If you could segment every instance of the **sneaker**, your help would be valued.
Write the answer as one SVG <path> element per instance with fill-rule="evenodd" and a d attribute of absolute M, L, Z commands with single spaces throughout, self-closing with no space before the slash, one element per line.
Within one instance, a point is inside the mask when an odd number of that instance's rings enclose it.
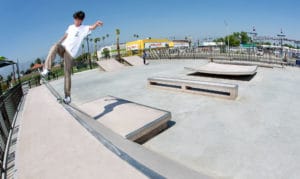
<path fill-rule="evenodd" d="M 48 69 L 44 69 L 41 73 L 40 71 L 40 75 L 45 78 L 49 73 L 49 70 Z"/>
<path fill-rule="evenodd" d="M 71 102 L 71 98 L 68 96 L 64 98 L 63 101 L 65 104 L 70 104 Z"/>

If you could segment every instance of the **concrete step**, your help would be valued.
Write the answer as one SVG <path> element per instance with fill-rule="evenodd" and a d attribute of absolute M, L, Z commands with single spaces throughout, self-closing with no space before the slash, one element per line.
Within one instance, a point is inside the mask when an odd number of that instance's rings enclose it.
<path fill-rule="evenodd" d="M 238 94 L 238 85 L 233 84 L 219 83 L 202 81 L 185 79 L 173 78 L 158 77 L 148 78 L 148 84 L 150 87 L 154 87 L 164 89 L 180 91 L 189 93 L 205 95 L 224 98 L 233 100 L 237 98 Z"/>

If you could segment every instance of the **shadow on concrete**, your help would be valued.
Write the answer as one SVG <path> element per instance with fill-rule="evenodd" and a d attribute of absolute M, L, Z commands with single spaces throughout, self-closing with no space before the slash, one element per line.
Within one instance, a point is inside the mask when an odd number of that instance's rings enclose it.
<path fill-rule="evenodd" d="M 250 81 L 255 77 L 257 73 L 256 73 L 252 75 L 242 75 L 238 76 L 226 75 L 208 74 L 203 73 L 199 72 L 195 72 L 197 73 L 191 73 L 187 75 L 190 76 L 196 76 L 200 77 L 213 78 L 224 79 L 233 80 L 246 81 Z"/>
<path fill-rule="evenodd" d="M 155 137 L 159 135 L 170 128 L 174 126 L 176 123 L 175 121 L 168 121 L 167 123 L 167 127 L 161 130 L 156 134 L 154 134 L 156 135 L 152 137 L 145 140 L 134 141 L 137 143 L 141 145 L 142 145 L 149 141 Z"/>
<path fill-rule="evenodd" d="M 112 101 L 116 101 L 116 102 L 109 104 L 104 107 L 104 111 L 100 114 L 94 117 L 95 120 L 97 120 L 104 116 L 105 115 L 113 111 L 115 107 L 116 107 L 123 104 L 131 103 L 131 102 L 121 99 L 111 99 L 107 100 L 104 101 L 107 101 L 111 100 Z"/>

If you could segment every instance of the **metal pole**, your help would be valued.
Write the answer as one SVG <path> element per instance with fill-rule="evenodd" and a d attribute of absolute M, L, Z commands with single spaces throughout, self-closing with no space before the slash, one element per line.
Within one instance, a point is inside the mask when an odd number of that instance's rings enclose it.
<path fill-rule="evenodd" d="M 228 24 L 225 20 L 224 22 L 226 27 L 227 37 L 227 41 L 228 45 L 227 43 L 227 48 L 229 56 L 230 61 L 231 60 L 230 55 L 230 49 L 229 38 L 230 34 L 229 36 L 229 29 Z"/>
<path fill-rule="evenodd" d="M 18 78 L 19 84 L 21 82 L 20 77 L 19 63 L 18 58 L 17 60 L 17 65 L 16 63 L 17 69 Z"/>

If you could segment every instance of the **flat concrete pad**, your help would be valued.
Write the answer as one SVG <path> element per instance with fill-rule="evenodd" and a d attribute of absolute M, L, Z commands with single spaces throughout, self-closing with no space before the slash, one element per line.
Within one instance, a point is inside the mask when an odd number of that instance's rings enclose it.
<path fill-rule="evenodd" d="M 185 69 L 196 72 L 201 73 L 217 75 L 225 75 L 236 76 L 253 75 L 255 74 L 257 70 L 257 66 L 250 66 L 234 65 L 224 64 L 212 63 L 208 63 L 208 64 L 198 67 L 195 68 L 185 67 Z"/>
<path fill-rule="evenodd" d="M 218 78 L 210 78 L 208 81 L 239 84 L 239 97 L 234 101 L 215 99 L 208 97 L 162 90 L 154 90 L 147 87 L 147 79 L 152 76 L 180 77 L 198 80 L 208 80 L 206 76 L 186 76 L 186 71 L 182 67 L 196 67 L 206 64 L 208 60 L 170 59 L 166 60 L 151 60 L 150 66 L 122 70 L 118 73 L 103 73 L 99 75 L 99 70 L 93 70 L 82 73 L 77 73 L 73 76 L 72 93 L 73 100 L 76 104 L 80 104 L 97 99 L 108 94 L 119 96 L 128 100 L 172 111 L 172 120 L 177 124 L 142 145 L 161 155 L 183 164 L 199 172 L 208 174 L 215 178 L 230 179 L 260 179 L 264 178 L 279 179 L 285 178 L 292 179 L 298 179 L 300 175 L 300 112 L 299 108 L 300 104 L 300 68 L 289 67 L 281 68 L 259 68 L 254 78 L 250 81 L 246 81 Z M 58 91 L 63 95 L 64 83 L 64 78 L 51 82 Z"/>
<path fill-rule="evenodd" d="M 144 65 L 143 60 L 141 57 L 137 56 L 132 56 L 128 57 L 123 57 L 124 60 L 128 63 L 133 66 L 139 66 Z"/>
<path fill-rule="evenodd" d="M 97 61 L 97 63 L 101 69 L 108 72 L 112 71 L 116 71 L 126 68 L 125 66 L 116 60 L 114 59 L 110 59 L 106 60 L 103 60 Z"/>
<path fill-rule="evenodd" d="M 16 163 L 18 169 L 16 174 L 16 178 L 21 179 L 32 179 L 36 178 L 51 179 L 58 178 L 62 179 L 81 178 L 146 178 L 145 176 L 126 162 L 110 151 L 77 122 L 55 99 L 45 86 L 41 86 L 30 90 L 26 99 L 21 124 L 17 146 Z"/>
<path fill-rule="evenodd" d="M 170 120 L 171 116 L 170 112 L 138 104 L 122 99 L 110 96 L 109 96 L 90 102 L 84 104 L 78 107 L 104 125 L 125 138 L 133 141 L 146 140 L 156 134 L 162 130 L 167 127 L 167 122 Z"/>

